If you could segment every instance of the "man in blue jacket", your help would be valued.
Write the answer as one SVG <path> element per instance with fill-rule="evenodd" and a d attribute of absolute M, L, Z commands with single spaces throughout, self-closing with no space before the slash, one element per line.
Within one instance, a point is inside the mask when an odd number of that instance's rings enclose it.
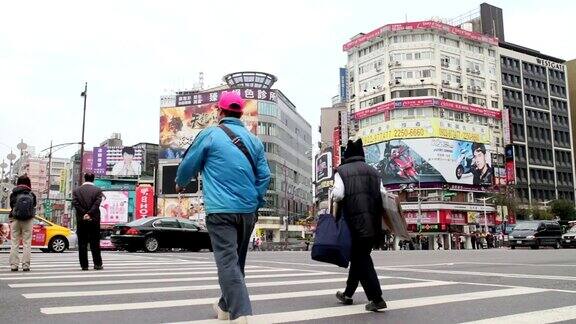
<path fill-rule="evenodd" d="M 213 307 L 219 319 L 225 320 L 229 319 L 238 323 L 245 323 L 252 312 L 250 301 L 244 278 L 244 269 L 249 240 L 257 219 L 257 210 L 264 205 L 264 196 L 270 183 L 270 173 L 263 145 L 259 139 L 248 131 L 240 119 L 244 106 L 244 100 L 235 92 L 223 92 L 218 103 L 220 123 L 218 127 L 210 127 L 200 132 L 186 153 L 177 171 L 176 189 L 179 193 L 198 173 L 202 173 L 204 198 L 206 211 L 206 223 L 210 236 L 218 273 L 222 296 Z M 236 143 L 244 146 L 245 152 Z M 226 127 L 231 135 L 225 133 Z M 230 136 L 237 137 L 234 142 Z"/>

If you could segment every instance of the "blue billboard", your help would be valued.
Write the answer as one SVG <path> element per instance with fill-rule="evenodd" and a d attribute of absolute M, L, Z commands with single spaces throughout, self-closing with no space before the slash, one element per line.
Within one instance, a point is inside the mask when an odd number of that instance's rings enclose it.
<path fill-rule="evenodd" d="M 347 80 L 347 69 L 345 68 L 340 68 L 339 70 L 339 74 L 340 94 L 340 98 L 341 102 L 346 102 L 348 101 Z"/>

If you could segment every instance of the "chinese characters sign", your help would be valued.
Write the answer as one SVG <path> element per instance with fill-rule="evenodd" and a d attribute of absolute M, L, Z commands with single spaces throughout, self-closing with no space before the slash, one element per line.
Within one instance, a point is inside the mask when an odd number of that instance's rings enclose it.
<path fill-rule="evenodd" d="M 238 93 L 243 98 L 249 100 L 253 99 L 256 100 L 263 100 L 276 102 L 276 94 L 275 90 L 266 89 L 244 88 L 238 89 L 230 89 L 219 91 L 197 93 L 177 95 L 176 98 L 176 107 L 195 105 L 200 105 L 210 103 L 217 103 L 222 92 L 227 91 L 232 91 Z"/>
<path fill-rule="evenodd" d="M 107 147 L 96 147 L 93 149 L 93 153 L 92 162 L 93 160 L 92 168 L 95 175 L 106 175 L 107 165 Z"/>

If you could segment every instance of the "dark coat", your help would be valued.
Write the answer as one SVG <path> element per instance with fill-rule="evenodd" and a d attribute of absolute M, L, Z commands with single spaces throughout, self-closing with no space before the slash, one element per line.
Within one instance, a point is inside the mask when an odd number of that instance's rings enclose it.
<path fill-rule="evenodd" d="M 381 194 L 380 193 L 381 179 L 376 169 L 365 163 L 364 156 L 353 156 L 346 159 L 342 165 L 337 170 L 344 184 L 345 190 L 345 195 L 342 201 L 340 210 L 344 212 L 344 216 L 353 237 L 375 237 L 380 235 L 383 210 Z"/>
<path fill-rule="evenodd" d="M 35 195 L 31 190 L 31 188 L 25 185 L 19 185 L 15 187 L 14 187 L 11 194 L 10 195 L 9 199 L 10 203 L 10 208 L 13 209 L 16 203 L 17 197 L 19 194 L 28 192 L 32 193 L 33 201 L 33 206 L 36 207 L 37 205 L 37 199 Z M 12 211 L 11 210 L 9 216 L 11 219 L 12 215 Z"/>
<path fill-rule="evenodd" d="M 73 191 L 73 197 L 72 204 L 76 211 L 76 215 L 77 223 L 79 227 L 87 222 L 83 220 L 83 216 L 86 214 L 90 215 L 92 219 L 89 223 L 96 224 L 100 224 L 100 206 L 103 196 L 102 190 L 97 186 L 90 184 L 84 184 Z"/>

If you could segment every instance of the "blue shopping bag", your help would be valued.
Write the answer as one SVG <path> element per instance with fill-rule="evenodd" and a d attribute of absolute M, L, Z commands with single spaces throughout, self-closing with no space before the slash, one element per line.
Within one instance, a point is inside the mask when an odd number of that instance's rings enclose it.
<path fill-rule="evenodd" d="M 316 228 L 316 234 L 313 247 L 312 246 L 311 256 L 313 260 L 333 264 L 346 269 L 349 265 L 351 249 L 351 238 L 349 229 L 343 217 L 340 217 L 337 222 L 331 214 L 324 214 L 319 216 Z"/>

